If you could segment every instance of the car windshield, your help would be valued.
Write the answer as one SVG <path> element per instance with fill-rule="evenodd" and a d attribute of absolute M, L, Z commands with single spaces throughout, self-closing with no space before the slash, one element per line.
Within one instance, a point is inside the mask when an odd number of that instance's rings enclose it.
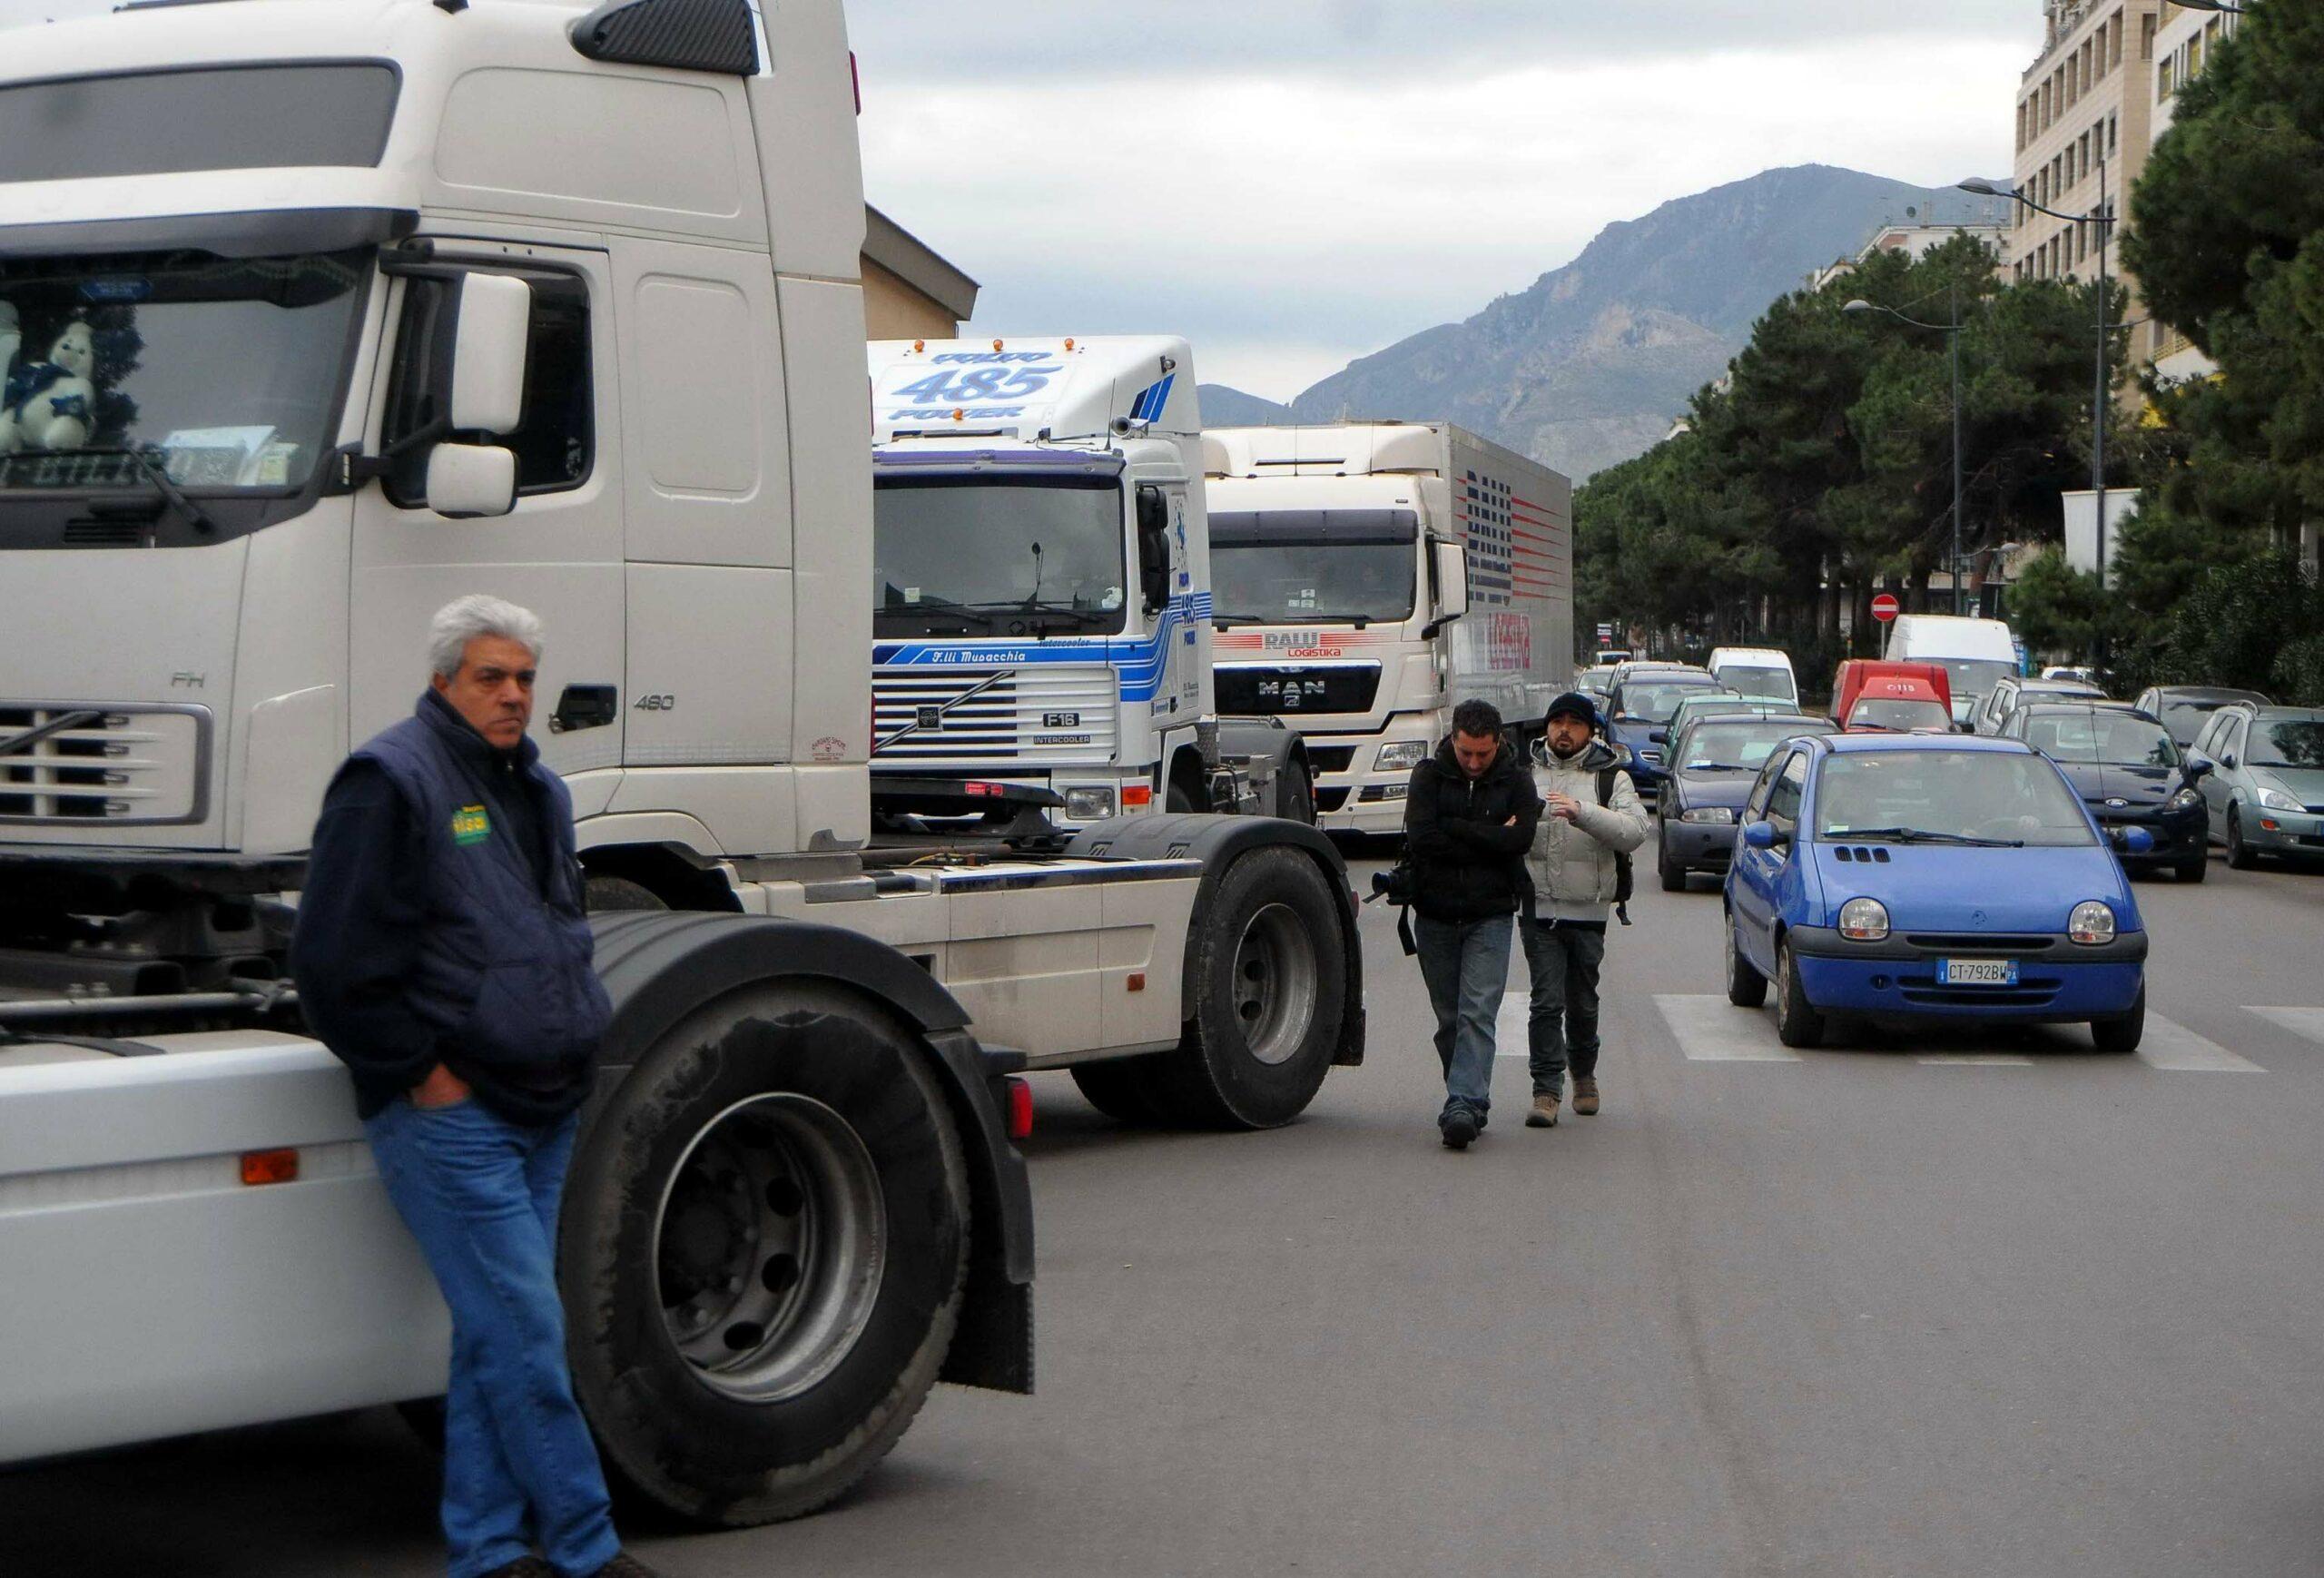
<path fill-rule="evenodd" d="M 1780 743 L 1805 734 L 1828 734 L 1831 728 L 1810 722 L 1729 722 L 1721 720 L 1694 725 L 1686 737 L 1681 770 L 1695 771 L 1758 770 Z"/>
<path fill-rule="evenodd" d="M 2152 767 L 2173 767 L 2180 760 L 2179 751 L 2165 730 L 2157 724 L 2131 714 L 2093 711 L 2087 713 L 2040 713 L 2027 718 L 2024 733 L 2026 741 L 2055 760 L 2078 764 Z"/>
<path fill-rule="evenodd" d="M 1886 698 L 1860 699 L 1851 711 L 1846 725 L 1851 731 L 1873 729 L 1900 732 L 1920 729 L 1950 730 L 1953 717 L 1944 705 L 1933 700 Z"/>
<path fill-rule="evenodd" d="M 1643 719 L 1655 724 L 1668 724 L 1681 701 L 1711 686 L 1712 683 L 1707 677 L 1698 682 L 1642 682 L 1626 685 L 1620 690 L 1617 715 Z"/>
<path fill-rule="evenodd" d="M 1885 749 L 1835 754 L 1824 763 L 1816 789 L 1816 824 L 1819 839 L 1868 838 L 1877 831 L 1908 843 L 1916 836 L 1933 843 L 1991 843 L 2050 847 L 2087 846 L 2096 842 L 2080 804 L 2052 764 L 2034 754 L 2006 751 Z"/>
<path fill-rule="evenodd" d="M 149 487 L 154 469 L 186 489 L 289 488 L 303 485 L 331 444 L 372 253 L 358 251 L 262 258 L 229 258 L 192 252 L 66 261 L 0 261 L 0 371 L 7 416 L 0 423 L 0 490 Z"/>
<path fill-rule="evenodd" d="M 1714 676 L 1718 682 L 1744 696 L 1787 701 L 1797 700 L 1791 673 L 1784 667 L 1729 666 L 1718 668 Z"/>
<path fill-rule="evenodd" d="M 1357 509 L 1213 513 L 1209 518 L 1215 608 L 1220 620 L 1266 625 L 1404 620 L 1414 611 L 1419 521 L 1410 510 Z"/>
<path fill-rule="evenodd" d="M 2249 764 L 2261 767 L 2324 768 L 2324 717 L 2302 719 L 2262 720 L 2253 726 L 2248 755 Z"/>
<path fill-rule="evenodd" d="M 1124 505 L 1117 480 L 1104 478 L 915 478 L 880 480 L 874 495 L 874 633 L 884 637 L 931 635 L 1045 635 L 1053 631 L 1115 633 L 1123 629 L 1125 600 Z"/>

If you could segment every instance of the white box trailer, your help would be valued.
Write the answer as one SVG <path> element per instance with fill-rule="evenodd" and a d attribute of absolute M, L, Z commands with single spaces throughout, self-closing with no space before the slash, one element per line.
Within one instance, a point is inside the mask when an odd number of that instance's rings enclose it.
<path fill-rule="evenodd" d="M 1408 774 L 1447 732 L 1452 708 L 1472 697 L 1490 702 L 1527 735 L 1573 676 L 1571 483 L 1557 472 L 1449 423 L 1354 423 L 1210 429 L 1203 441 L 1210 503 L 1217 684 L 1222 709 L 1274 713 L 1303 732 L 1315 766 L 1319 824 L 1330 830 L 1399 833 Z"/>

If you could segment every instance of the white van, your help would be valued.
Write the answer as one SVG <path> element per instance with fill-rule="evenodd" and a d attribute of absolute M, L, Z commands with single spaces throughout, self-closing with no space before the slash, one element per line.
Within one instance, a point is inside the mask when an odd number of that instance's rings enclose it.
<path fill-rule="evenodd" d="M 2011 626 L 2002 620 L 1952 616 L 1905 615 L 1892 622 L 1884 657 L 1892 661 L 1935 662 L 1946 668 L 1950 681 L 1952 710 L 1956 723 L 1966 720 L 2002 678 L 2018 676 L 2022 670 Z"/>
<path fill-rule="evenodd" d="M 1788 656 L 1781 650 L 1747 647 L 1722 647 L 1712 650 L 1707 666 L 1710 674 L 1723 685 L 1748 699 L 1775 701 L 1797 706 L 1800 698 L 1795 673 Z"/>

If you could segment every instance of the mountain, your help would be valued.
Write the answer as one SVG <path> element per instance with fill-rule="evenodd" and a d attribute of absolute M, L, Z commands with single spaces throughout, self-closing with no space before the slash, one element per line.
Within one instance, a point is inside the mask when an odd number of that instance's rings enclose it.
<path fill-rule="evenodd" d="M 1283 426 L 1294 420 L 1290 407 L 1221 384 L 1202 383 L 1197 386 L 1198 408 L 1206 427 Z"/>
<path fill-rule="evenodd" d="M 1640 453 L 1663 437 L 1698 388 L 1719 377 L 1768 304 L 1835 260 L 1858 252 L 1876 227 L 1916 210 L 1915 223 L 1990 223 L 1995 202 L 1951 190 L 1928 190 L 1846 169 L 1811 165 L 1775 170 L 1664 204 L 1641 219 L 1608 225 L 1575 260 L 1462 322 L 1433 328 L 1357 361 L 1296 397 L 1292 406 L 1296 420 L 1448 419 L 1531 455 L 1578 479 Z"/>

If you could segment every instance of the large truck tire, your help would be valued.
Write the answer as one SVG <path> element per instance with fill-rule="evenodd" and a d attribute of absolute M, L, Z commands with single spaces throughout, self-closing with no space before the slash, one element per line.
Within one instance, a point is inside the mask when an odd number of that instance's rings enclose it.
<path fill-rule="evenodd" d="M 1262 846 L 1238 854 L 1224 874 L 1192 946 L 1186 985 L 1191 1009 L 1182 1044 L 1171 1052 L 1142 1060 L 1147 1095 L 1158 1117 L 1206 1128 L 1265 1129 L 1290 1122 L 1313 1100 L 1341 1042 L 1347 967 L 1342 939 L 1345 910 L 1314 860 L 1295 848 Z"/>
<path fill-rule="evenodd" d="M 691 1522 L 736 1528 L 804 1514 L 841 1495 L 872 1469 L 904 1433 L 941 1369 L 961 1313 L 970 1258 L 970 1190 L 961 1139 L 916 1036 L 864 1000 L 832 984 L 795 980 L 744 987 L 688 1014 L 650 1047 L 587 1127 L 568 1182 L 560 1229 L 560 1271 L 576 1387 L 612 1474 L 630 1491 Z"/>

